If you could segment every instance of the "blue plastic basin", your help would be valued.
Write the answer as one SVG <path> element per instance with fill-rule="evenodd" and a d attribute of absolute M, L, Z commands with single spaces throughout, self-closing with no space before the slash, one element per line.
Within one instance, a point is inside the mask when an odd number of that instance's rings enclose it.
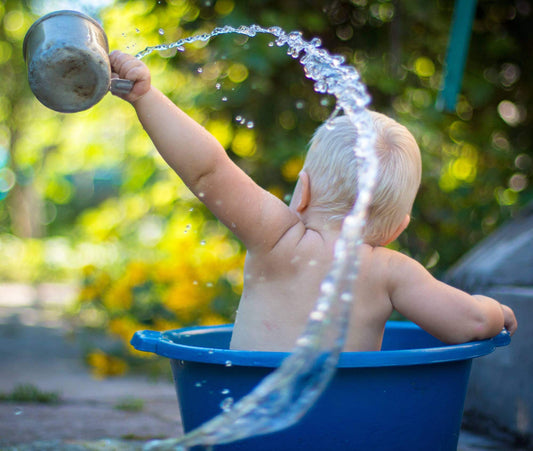
<path fill-rule="evenodd" d="M 274 451 L 281 450 L 361 450 L 456 451 L 472 359 L 494 352 L 495 347 L 510 344 L 510 335 L 505 331 L 492 339 L 456 345 L 446 345 L 410 322 L 389 322 L 386 327 L 382 351 L 342 353 L 336 374 L 327 389 L 299 423 L 283 431 L 215 447 L 222 450 Z M 170 358 L 185 433 L 190 431 L 221 412 L 220 403 L 230 395 L 235 401 L 249 392 L 269 373 L 278 366 L 289 353 L 229 350 L 232 325 L 210 327 L 195 327 L 164 332 L 138 331 L 130 341 L 137 350 L 150 352 Z"/>

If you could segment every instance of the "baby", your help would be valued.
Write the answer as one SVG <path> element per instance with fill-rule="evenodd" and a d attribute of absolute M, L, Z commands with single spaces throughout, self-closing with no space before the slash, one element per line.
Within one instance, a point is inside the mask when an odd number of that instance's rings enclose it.
<path fill-rule="evenodd" d="M 340 234 L 343 219 L 352 207 L 356 197 L 357 167 L 353 152 L 356 139 L 355 128 L 346 117 L 335 118 L 333 127 L 320 127 L 313 138 L 289 206 L 259 186 L 234 163 L 214 137 L 181 110 L 151 84 L 150 72 L 143 61 L 116 50 L 109 55 L 115 76 L 135 82 L 132 91 L 122 97 L 133 105 L 141 123 L 161 155 L 195 195 L 243 242 L 247 249 L 244 273 L 244 285 L 231 342 L 232 349 L 275 351 L 290 351 L 302 331 L 319 295 L 320 284 L 332 264 L 335 243 Z M 394 309 L 445 343 L 458 343 L 492 337 L 506 327 L 512 335 L 517 325 L 513 310 L 495 300 L 481 295 L 471 295 L 438 281 L 421 265 L 409 257 L 384 247 L 399 236 L 409 223 L 411 209 L 420 183 L 421 171 L 420 153 L 415 140 L 406 128 L 382 114 L 370 112 L 377 137 L 376 147 L 380 168 L 360 251 L 360 270 L 354 291 L 357 295 L 352 310 L 345 351 L 380 351 L 386 321 Z"/>

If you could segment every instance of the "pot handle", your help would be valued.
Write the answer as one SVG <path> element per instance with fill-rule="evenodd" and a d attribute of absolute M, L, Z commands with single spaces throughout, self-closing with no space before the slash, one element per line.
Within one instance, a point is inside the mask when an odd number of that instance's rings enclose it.
<path fill-rule="evenodd" d="M 127 94 L 132 90 L 134 83 L 134 82 L 130 80 L 117 78 L 112 78 L 111 81 L 110 86 L 110 90 L 113 94 L 117 95 L 118 94 L 123 94 L 121 95 Z"/>

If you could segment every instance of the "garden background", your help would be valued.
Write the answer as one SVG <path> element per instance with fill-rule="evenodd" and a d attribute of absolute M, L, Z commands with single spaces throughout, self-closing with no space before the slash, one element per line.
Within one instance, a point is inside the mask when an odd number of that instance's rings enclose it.
<path fill-rule="evenodd" d="M 6 0 L 0 6 L 0 281 L 33 284 L 56 282 L 77 286 L 79 295 L 67 313 L 78 327 L 104 331 L 123 340 L 118 348 L 90 352 L 87 359 L 98 375 L 120 374 L 137 360 L 124 357 L 129 339 L 137 329 L 167 329 L 193 325 L 232 322 L 242 283 L 243 248 L 184 187 L 155 151 L 128 104 L 108 95 L 92 109 L 74 114 L 60 114 L 41 106 L 29 89 L 21 47 L 25 33 L 38 16 L 57 9 L 73 9 L 73 4 L 102 22 L 112 49 L 119 49 L 134 54 L 149 46 L 212 30 L 215 26 L 256 24 L 301 31 L 307 40 L 319 36 L 328 51 L 342 55 L 360 71 L 373 99 L 371 107 L 396 118 L 415 134 L 423 155 L 423 179 L 410 227 L 392 246 L 418 259 L 438 278 L 469 249 L 526 206 L 533 197 L 530 105 L 532 101 L 533 7 L 529 0 L 482 0 L 478 1 L 462 89 L 455 111 L 441 112 L 435 106 L 443 79 L 454 1 L 428 2 L 424 0 L 280 1 L 191 0 L 67 2 Z M 285 55 L 285 49 L 269 45 L 272 38 L 231 35 L 189 45 L 184 52 L 170 51 L 152 54 L 144 59 L 152 72 L 153 83 L 218 138 L 233 159 L 260 184 L 287 202 L 302 163 L 308 141 L 314 129 L 327 118 L 334 106 L 332 98 L 315 93 L 297 61 Z"/>

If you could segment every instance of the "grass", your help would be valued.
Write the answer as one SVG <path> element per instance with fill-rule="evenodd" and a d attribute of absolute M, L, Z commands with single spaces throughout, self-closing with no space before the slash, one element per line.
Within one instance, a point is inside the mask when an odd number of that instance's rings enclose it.
<path fill-rule="evenodd" d="M 114 409 L 121 410 L 131 412 L 141 412 L 144 408 L 144 400 L 140 399 L 133 398 L 124 399 L 115 404 Z"/>
<path fill-rule="evenodd" d="M 18 384 L 10 393 L 0 393 L 0 401 L 20 402 L 35 403 L 56 404 L 60 402 L 60 395 L 56 392 L 48 392 L 40 390 L 39 388 L 31 384 Z"/>

